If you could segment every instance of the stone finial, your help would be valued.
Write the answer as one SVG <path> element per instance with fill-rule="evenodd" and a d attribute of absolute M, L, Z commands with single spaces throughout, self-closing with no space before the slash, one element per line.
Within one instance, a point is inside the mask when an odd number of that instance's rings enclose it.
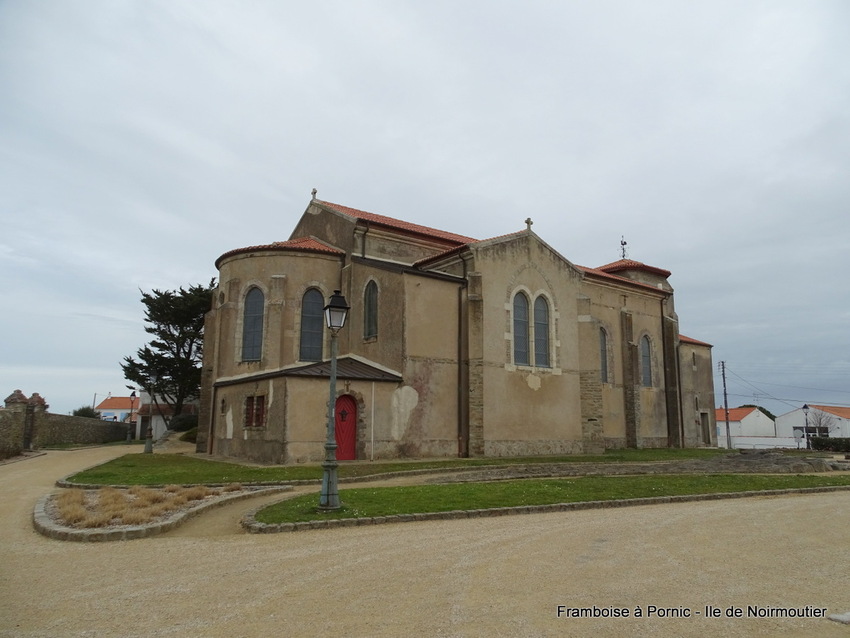
<path fill-rule="evenodd" d="M 27 403 L 29 399 L 25 396 L 19 388 L 10 395 L 5 399 L 5 403 L 7 407 L 11 404 L 20 403 Z"/>
<path fill-rule="evenodd" d="M 530 217 L 526 219 L 525 222 L 527 226 L 527 230 L 530 231 L 533 224 L 533 222 L 531 218 Z"/>
<path fill-rule="evenodd" d="M 311 192 L 312 196 L 312 200 L 316 200 L 317 193 L 317 189 L 315 188 L 313 188 Z"/>

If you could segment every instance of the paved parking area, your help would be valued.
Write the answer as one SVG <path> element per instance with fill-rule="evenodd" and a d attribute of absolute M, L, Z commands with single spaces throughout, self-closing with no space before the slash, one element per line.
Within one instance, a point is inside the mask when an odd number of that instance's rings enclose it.
<path fill-rule="evenodd" d="M 210 512 L 161 537 L 121 542 L 88 544 L 53 541 L 34 532 L 31 522 L 33 506 L 60 477 L 127 452 L 119 447 L 47 454 L 0 467 L 0 637 L 189 636 L 223 637 L 284 635 L 293 636 L 617 636 L 850 636 L 850 627 L 812 615 L 850 612 L 850 589 L 847 577 L 850 492 L 761 498 L 452 521 L 443 521 L 268 535 L 247 535 L 237 526 L 239 515 L 257 505 L 247 501 Z M 782 618 L 796 610 L 810 617 Z M 607 617 L 573 618 L 574 612 Z"/>

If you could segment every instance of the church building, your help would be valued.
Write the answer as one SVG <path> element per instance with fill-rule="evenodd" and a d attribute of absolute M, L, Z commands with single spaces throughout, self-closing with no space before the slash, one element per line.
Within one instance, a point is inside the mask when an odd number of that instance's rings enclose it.
<path fill-rule="evenodd" d="M 217 258 L 218 286 L 206 323 L 198 451 L 267 463 L 313 462 L 323 460 L 329 408 L 330 331 L 325 327 L 323 309 L 334 291 L 340 291 L 350 306 L 347 323 L 339 332 L 335 416 L 338 460 L 446 457 L 489 457 L 600 453 L 610 448 L 716 446 L 711 345 L 680 335 L 669 271 L 625 258 L 595 269 L 572 264 L 528 227 L 512 234 L 481 240 L 315 199 L 315 193 L 288 241 L 234 249 Z"/>

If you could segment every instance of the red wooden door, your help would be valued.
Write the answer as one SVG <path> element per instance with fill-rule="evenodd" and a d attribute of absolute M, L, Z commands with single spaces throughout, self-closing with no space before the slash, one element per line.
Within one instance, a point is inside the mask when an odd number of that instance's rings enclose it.
<path fill-rule="evenodd" d="M 335 421 L 335 431 L 337 447 L 336 456 L 337 460 L 354 460 L 356 457 L 356 437 L 357 407 L 354 398 L 349 395 L 343 395 L 338 398 L 336 402 Z"/>

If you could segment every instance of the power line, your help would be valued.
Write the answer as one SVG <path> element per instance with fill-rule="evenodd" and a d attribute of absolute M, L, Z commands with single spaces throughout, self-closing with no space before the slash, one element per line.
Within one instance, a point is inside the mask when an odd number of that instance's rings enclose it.
<path fill-rule="evenodd" d="M 806 399 L 779 398 L 766 395 L 760 395 L 760 398 L 766 398 L 783 403 L 795 408 L 799 407 L 799 405 L 811 401 L 810 397 Z M 753 394 L 743 394 L 729 393 L 729 396 L 749 399 L 753 398 Z M 850 407 L 850 403 L 832 402 L 832 401 L 827 404 L 833 407 Z"/>
<path fill-rule="evenodd" d="M 762 389 L 735 372 L 725 365 L 725 371 L 733 375 L 750 388 L 766 398 L 783 403 L 791 407 L 796 408 L 801 403 L 809 402 L 809 399 L 798 399 L 782 398 L 774 396 L 770 393 L 766 392 Z M 813 388 L 807 388 L 796 386 L 781 386 L 799 389 L 806 389 L 814 391 L 835 392 L 845 393 L 843 391 L 839 391 L 825 390 Z M 850 407 L 849 403 L 842 403 L 830 402 L 830 404 L 839 407 Z M 749 398 L 752 394 L 744 395 L 733 394 L 732 396 L 736 396 L 741 397 L 745 396 Z M 771 384 L 767 383 L 763 385 L 781 385 L 779 384 Z"/>
<path fill-rule="evenodd" d="M 835 393 L 850 394 L 850 391 L 846 390 L 838 390 L 822 388 L 816 388 L 803 386 L 757 381 L 749 381 L 730 369 L 727 364 L 726 368 L 729 372 L 737 377 L 743 382 L 753 387 L 756 387 L 752 384 L 758 383 L 762 385 L 768 385 L 805 390 L 809 390 L 823 392 Z"/>

